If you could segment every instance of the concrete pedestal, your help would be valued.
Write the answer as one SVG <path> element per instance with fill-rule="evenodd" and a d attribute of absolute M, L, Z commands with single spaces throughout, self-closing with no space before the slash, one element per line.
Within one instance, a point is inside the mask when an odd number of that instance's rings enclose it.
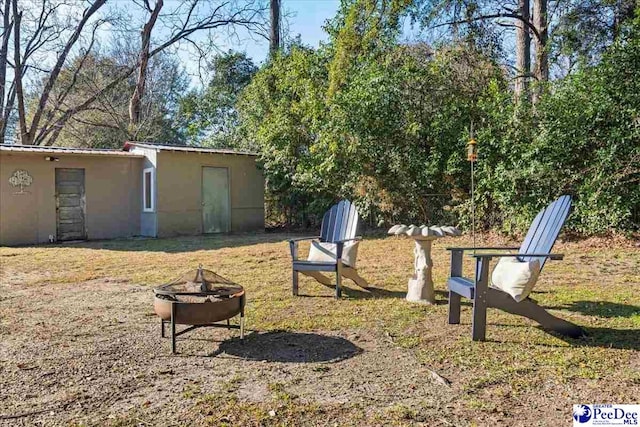
<path fill-rule="evenodd" d="M 433 262 L 431 258 L 431 246 L 436 237 L 416 236 L 414 238 L 415 245 L 414 250 L 414 275 L 408 282 L 408 291 L 406 297 L 407 301 L 431 304 L 435 304 L 435 295 L 434 286 L 432 278 L 432 274 Z"/>

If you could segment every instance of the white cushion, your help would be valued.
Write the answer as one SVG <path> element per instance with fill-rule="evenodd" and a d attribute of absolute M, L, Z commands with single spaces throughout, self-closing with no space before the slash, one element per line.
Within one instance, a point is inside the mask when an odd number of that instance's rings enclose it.
<path fill-rule="evenodd" d="M 491 287 L 505 292 L 512 296 L 515 301 L 519 302 L 525 299 L 531 292 L 538 278 L 540 271 L 540 264 L 539 260 L 527 261 L 521 261 L 514 257 L 505 257 L 500 259 L 493 271 L 491 277 Z"/>
<path fill-rule="evenodd" d="M 334 243 L 312 241 L 311 244 L 308 261 L 335 262 L 337 257 L 336 252 L 337 245 Z M 359 241 L 349 241 L 344 244 L 342 256 L 342 263 L 354 268 L 356 267 L 356 260 Z"/>

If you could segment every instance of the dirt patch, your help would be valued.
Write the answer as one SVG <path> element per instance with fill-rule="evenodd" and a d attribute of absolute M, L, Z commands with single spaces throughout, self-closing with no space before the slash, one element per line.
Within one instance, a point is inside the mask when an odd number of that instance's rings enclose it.
<path fill-rule="evenodd" d="M 364 331 L 298 333 L 282 331 L 250 332 L 243 343 L 230 330 L 197 330 L 178 339 L 179 355 L 170 356 L 168 339 L 160 339 L 160 325 L 152 310 L 152 295 L 149 288 L 125 283 L 94 280 L 83 284 L 42 286 L 27 288 L 15 285 L 3 286 L 3 324 L 12 326 L 4 328 L 1 351 L 3 386 L 0 395 L 0 413 L 10 425 L 30 425 L 41 422 L 47 425 L 66 425 L 73 423 L 101 424 L 124 413 L 142 408 L 156 420 L 170 420 L 183 408 L 192 408 L 197 397 L 224 395 L 227 400 L 229 389 L 238 399 L 268 404 L 276 399 L 298 399 L 301 403 L 328 404 L 360 404 L 364 406 L 386 407 L 397 404 L 410 405 L 427 401 L 442 404 L 452 398 L 446 388 L 433 382 L 411 351 L 395 347 L 383 337 Z"/>

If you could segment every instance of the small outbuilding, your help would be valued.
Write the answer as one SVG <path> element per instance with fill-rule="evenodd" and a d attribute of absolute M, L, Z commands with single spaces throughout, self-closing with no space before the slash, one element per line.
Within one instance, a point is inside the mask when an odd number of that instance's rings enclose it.
<path fill-rule="evenodd" d="M 253 153 L 229 150 L 167 145 L 144 142 L 127 142 L 122 150 L 84 149 L 14 145 L 0 145 L 0 245 L 12 245 L 75 240 L 116 238 L 138 236 L 160 237 L 264 230 L 264 178 Z"/>

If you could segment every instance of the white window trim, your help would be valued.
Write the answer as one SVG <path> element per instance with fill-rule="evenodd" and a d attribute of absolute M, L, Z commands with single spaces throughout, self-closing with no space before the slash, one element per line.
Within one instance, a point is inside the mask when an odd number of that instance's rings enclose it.
<path fill-rule="evenodd" d="M 143 180 L 142 184 L 143 190 L 143 212 L 155 212 L 155 169 L 151 167 L 152 168 L 145 168 L 143 171 Z M 150 195 L 151 207 L 149 208 L 146 207 L 147 194 L 146 183 L 146 173 L 150 173 L 151 177 L 150 182 L 151 183 L 150 188 L 151 193 Z"/>

